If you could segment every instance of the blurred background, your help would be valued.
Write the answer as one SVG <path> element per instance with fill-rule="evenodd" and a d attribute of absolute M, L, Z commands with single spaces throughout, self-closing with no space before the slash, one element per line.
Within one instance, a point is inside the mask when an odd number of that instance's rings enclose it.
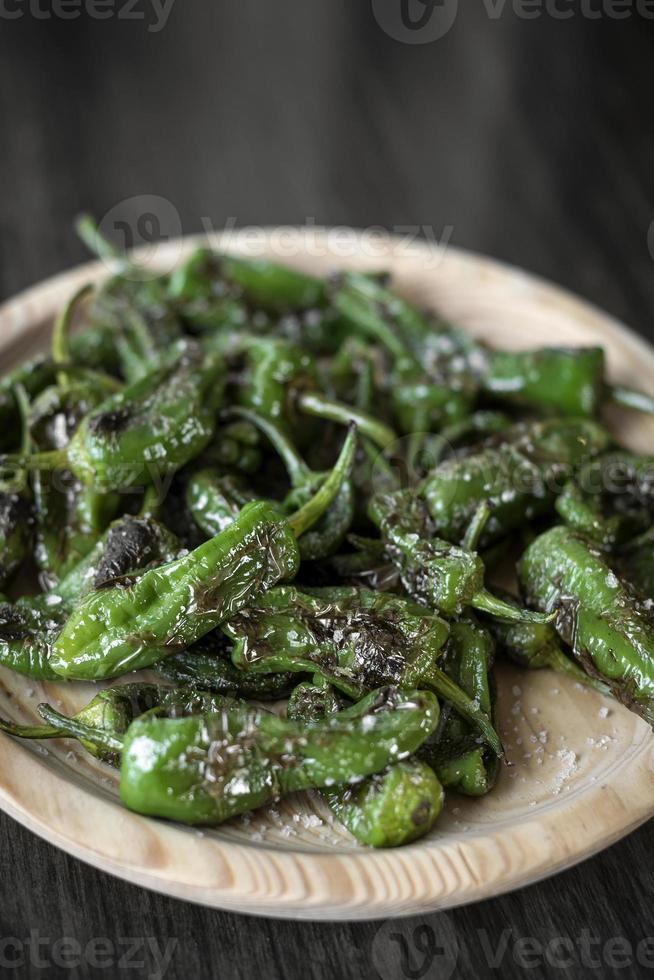
<path fill-rule="evenodd" d="M 495 0 L 441 0 L 431 11 L 419 0 L 408 3 L 413 29 L 399 18 L 402 0 L 238 0 L 0 0 L 0 299 L 86 258 L 72 230 L 73 217 L 84 208 L 101 218 L 118 210 L 135 222 L 144 194 L 164 197 L 183 234 L 232 225 L 308 224 L 428 228 L 439 239 L 515 263 L 575 290 L 654 339 L 654 87 L 652 83 L 654 4 L 611 5 L 608 0 L 558 0 L 558 6 Z M 142 891 L 79 864 L 0 814 L 0 935 L 93 936 L 164 936 L 178 942 L 168 977 L 377 977 L 370 954 L 379 923 L 325 925 L 263 922 L 199 909 Z M 522 976 L 522 969 L 507 956 L 494 973 L 480 951 L 480 929 L 497 943 L 508 923 L 517 935 L 548 938 L 589 929 L 604 939 L 619 935 L 637 943 L 648 929 L 652 884 L 649 831 L 644 828 L 591 862 L 518 894 L 448 914 L 459 941 L 458 977 Z M 556 977 L 628 975 L 603 964 L 599 972 L 574 962 L 556 970 Z M 448 980 L 429 968 L 405 975 Z M 152 975 L 150 959 L 136 975 Z M 51 966 L 47 977 L 70 975 Z M 29 974 L 4 968 L 3 977 Z"/>
<path fill-rule="evenodd" d="M 129 0 L 90 0 L 66 0 L 77 19 L 61 19 L 52 0 L 2 0 L 0 15 L 0 172 L 4 191 L 0 217 L 0 293 L 2 297 L 81 260 L 85 254 L 70 228 L 75 213 L 87 208 L 100 218 L 118 204 L 138 195 L 160 194 L 176 208 L 184 234 L 226 224 L 302 223 L 432 227 L 439 238 L 450 227 L 452 244 L 494 255 L 549 277 L 585 295 L 645 331 L 654 295 L 654 267 L 647 238 L 654 242 L 654 142 L 652 138 L 654 23 L 633 11 L 627 19 L 589 13 L 611 8 L 608 0 L 558 0 L 558 9 L 574 15 L 562 21 L 529 5 L 529 20 L 518 0 L 443 1 L 424 30 L 407 31 L 396 17 L 400 0 L 296 0 L 220 2 L 201 0 Z M 432 25 L 453 12 L 456 18 L 445 35 L 429 41 Z M 109 4 L 114 16 L 96 20 L 93 2 Z"/>

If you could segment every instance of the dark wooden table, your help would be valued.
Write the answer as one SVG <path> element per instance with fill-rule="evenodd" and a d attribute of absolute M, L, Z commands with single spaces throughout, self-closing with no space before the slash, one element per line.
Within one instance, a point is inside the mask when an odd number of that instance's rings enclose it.
<path fill-rule="evenodd" d="M 572 288 L 654 339 L 654 252 L 653 22 L 640 16 L 592 18 L 576 4 L 560 0 L 558 9 L 577 11 L 566 20 L 498 3 L 464 4 L 448 34 L 429 43 L 407 44 L 419 34 L 402 26 L 392 0 L 279 0 L 275 3 L 179 0 L 163 27 L 143 0 L 107 19 L 45 17 L 51 6 L 8 3 L 0 14 L 0 174 L 0 295 L 4 297 L 82 259 L 83 251 L 70 231 L 71 218 L 83 207 L 102 217 L 117 205 L 136 214 L 145 194 L 166 198 L 185 233 L 235 220 L 238 224 L 309 223 L 427 227 L 427 233 L 514 262 Z M 647 976 L 654 970 L 653 871 L 647 826 L 574 870 L 509 896 L 392 928 L 379 923 L 312 924 L 270 921 L 210 911 L 148 893 L 91 869 L 50 847 L 6 817 L 0 815 L 0 976 L 117 976 L 121 956 L 127 975 L 157 975 L 158 952 L 171 940 L 168 978 L 385 978 Z M 447 0 L 433 15 L 448 18 L 457 4 Z M 429 20 L 426 31 L 447 26 Z"/>

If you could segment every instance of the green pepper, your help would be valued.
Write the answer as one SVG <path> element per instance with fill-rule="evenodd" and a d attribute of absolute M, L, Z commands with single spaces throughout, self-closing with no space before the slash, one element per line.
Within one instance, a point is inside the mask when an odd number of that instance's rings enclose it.
<path fill-rule="evenodd" d="M 87 555 L 61 579 L 52 591 L 68 603 L 78 600 L 93 590 L 106 588 L 127 576 L 150 566 L 165 564 L 178 556 L 180 549 L 179 541 L 169 530 L 151 515 L 134 516 L 128 515 L 113 522 Z"/>
<path fill-rule="evenodd" d="M 216 630 L 201 639 L 188 650 L 168 657 L 153 667 L 157 674 L 170 681 L 236 697 L 264 700 L 277 700 L 283 698 L 289 691 L 292 685 L 293 677 L 290 673 L 276 673 L 266 675 L 240 670 L 225 656 L 221 643 L 215 639 Z M 224 642 L 225 638 L 223 634 L 219 634 Z"/>
<path fill-rule="evenodd" d="M 414 599 L 430 606 L 447 616 L 459 615 L 469 606 L 485 613 L 509 620 L 541 621 L 542 617 L 529 611 L 517 609 L 490 593 L 484 586 L 485 569 L 483 561 L 474 549 L 476 540 L 488 518 L 488 509 L 482 508 L 472 523 L 461 547 L 434 536 L 433 526 L 422 500 L 411 491 L 397 491 L 392 494 L 379 494 L 372 498 L 369 509 L 371 518 L 380 529 L 387 555 L 398 570 L 403 586 Z"/>
<path fill-rule="evenodd" d="M 259 593 L 269 588 L 281 579 L 294 577 L 298 569 L 299 555 L 296 539 L 317 521 L 332 503 L 351 467 L 356 443 L 356 433 L 353 428 L 348 436 L 334 470 L 312 499 L 288 519 L 281 518 L 276 507 L 264 502 L 248 504 L 223 532 L 177 560 L 142 573 L 133 583 L 91 593 L 74 610 L 53 646 L 51 665 L 60 676 L 74 679 L 104 679 L 152 664 L 192 644 L 226 619 L 232 617 Z"/>
<path fill-rule="evenodd" d="M 102 690 L 80 711 L 72 717 L 64 716 L 47 704 L 38 705 L 39 714 L 50 723 L 43 725 L 21 725 L 0 719 L 0 730 L 15 737 L 42 740 L 69 738 L 77 738 L 89 753 L 111 764 L 117 764 L 120 754 L 117 748 L 84 736 L 90 730 L 93 734 L 101 733 L 117 739 L 124 736 L 133 720 L 147 713 L 173 718 L 218 711 L 235 706 L 235 700 L 192 688 L 178 689 L 145 683 L 132 683 Z"/>
<path fill-rule="evenodd" d="M 67 610 L 60 597 L 37 596 L 33 598 L 22 598 L 13 603 L 6 601 L 0 602 L 0 665 L 36 680 L 60 680 L 50 664 L 52 645 L 64 624 Z"/>
<path fill-rule="evenodd" d="M 480 505 L 487 502 L 492 512 L 482 536 L 482 544 L 490 543 L 538 516 L 551 511 L 555 500 L 567 480 L 590 459 L 610 447 L 611 439 L 605 429 L 590 420 L 561 419 L 518 425 L 488 442 L 487 447 L 471 455 L 442 462 L 426 477 L 420 488 L 437 532 L 448 540 L 459 541 Z"/>
<path fill-rule="evenodd" d="M 33 504 L 24 473 L 19 473 L 14 479 L 0 482 L 0 589 L 4 588 L 23 562 L 28 552 L 31 541 L 34 522 Z M 19 405 L 22 420 L 23 442 L 23 451 L 29 451 L 30 444 L 29 425 L 29 403 L 24 389 L 19 385 L 14 395 Z"/>
<path fill-rule="evenodd" d="M 221 278 L 230 286 L 237 290 L 245 301 L 267 310 L 281 311 L 303 308 L 318 308 L 325 305 L 327 295 L 324 281 L 286 266 L 265 260 L 250 259 L 232 254 L 222 254 L 219 259 Z"/>
<path fill-rule="evenodd" d="M 272 420 L 245 409 L 234 409 L 233 412 L 258 427 L 266 436 L 280 457 L 287 471 L 292 488 L 281 505 L 285 510 L 293 510 L 303 505 L 312 495 L 325 479 L 326 474 L 312 470 L 301 457 L 281 426 Z M 334 552 L 342 542 L 354 519 L 354 490 L 349 474 L 342 484 L 339 493 L 330 507 L 314 528 L 304 535 L 300 542 L 300 555 L 303 560 L 317 560 Z"/>
<path fill-rule="evenodd" d="M 291 792 L 362 779 L 383 769 L 389 762 L 409 757 L 431 732 L 438 721 L 438 705 L 434 696 L 426 692 L 383 690 L 374 692 L 355 707 L 304 726 L 252 708 L 238 708 L 211 715 L 182 719 L 147 718 L 133 722 L 125 739 L 121 768 L 121 798 L 128 808 L 144 814 L 172 819 L 191 824 L 218 824 L 248 810 L 256 809 Z"/>
<path fill-rule="evenodd" d="M 67 468 L 83 483 L 101 492 L 123 489 L 142 482 L 149 484 L 174 472 L 196 456 L 209 442 L 214 432 L 216 413 L 222 397 L 223 367 L 215 358 L 201 356 L 197 348 L 188 343 L 169 363 L 105 399 L 96 409 L 85 416 L 68 445 L 63 449 L 20 458 L 4 457 L 4 465 L 23 465 L 31 469 Z"/>
<path fill-rule="evenodd" d="M 205 468 L 191 475 L 186 488 L 186 503 L 192 516 L 199 527 L 207 536 L 211 537 L 219 533 L 232 523 L 242 508 L 247 504 L 257 499 L 256 495 L 242 478 L 233 474 L 219 474 L 216 470 Z"/>
<path fill-rule="evenodd" d="M 491 350 L 480 345 L 475 359 L 481 389 L 501 401 L 522 406 L 552 415 L 571 417 L 593 417 L 597 414 L 604 390 L 604 353 L 602 348 L 547 348 L 515 352 Z"/>
<path fill-rule="evenodd" d="M 437 692 L 483 732 L 498 754 L 502 753 L 501 743 L 485 712 L 441 670 L 436 661 L 449 632 L 447 624 L 429 610 L 400 597 L 363 589 L 342 587 L 299 590 L 291 586 L 272 589 L 223 625 L 223 629 L 234 642 L 231 661 L 245 672 L 266 674 L 284 671 L 314 674 L 355 700 L 381 684 L 425 687 Z"/>
<path fill-rule="evenodd" d="M 557 611 L 556 629 L 562 640 L 571 647 L 573 655 L 587 673 L 606 683 L 615 697 L 654 725 L 654 630 L 648 609 L 642 605 L 616 573 L 605 553 L 567 527 L 557 526 L 537 537 L 526 550 L 519 564 L 521 588 L 530 604 L 545 611 Z"/>
<path fill-rule="evenodd" d="M 619 549 L 615 556 L 615 561 L 622 575 L 634 589 L 647 599 L 654 597 L 654 528 L 650 527 L 647 531 L 633 539 Z"/>
<path fill-rule="evenodd" d="M 419 757 L 430 765 L 444 787 L 471 796 L 485 795 L 492 789 L 497 775 L 498 765 L 497 756 L 470 725 L 447 704 L 443 708 L 438 728 L 419 750 Z M 488 631 L 472 620 L 461 620 L 451 624 L 449 637 L 442 663 L 443 668 L 457 685 L 478 703 L 494 724 L 495 720 L 495 685 L 492 671 L 495 652 L 493 640 Z"/>
<path fill-rule="evenodd" d="M 397 422 L 403 432 L 412 433 L 431 430 L 460 420 L 470 413 L 476 396 L 476 387 L 467 374 L 452 374 L 448 377 L 433 360 L 412 349 L 412 338 L 424 338 L 434 331 L 434 325 L 408 302 L 393 294 L 379 280 L 357 273 L 345 273 L 335 281 L 332 301 L 336 309 L 351 327 L 361 335 L 381 343 L 389 352 L 393 361 L 387 384 Z"/>
<path fill-rule="evenodd" d="M 555 628 L 551 623 L 505 623 L 495 620 L 489 620 L 487 626 L 497 643 L 498 652 L 517 665 L 530 670 L 547 668 L 569 677 L 576 682 L 592 688 L 604 694 L 610 693 L 608 687 L 601 681 L 585 673 L 565 652 Z M 511 601 L 511 596 L 503 595 L 507 601 Z"/>
<path fill-rule="evenodd" d="M 394 764 L 354 786 L 348 784 L 323 789 L 323 795 L 336 816 L 360 843 L 374 847 L 394 847 L 416 840 L 431 829 L 441 812 L 444 800 L 443 789 L 433 770 L 424 762 L 413 758 Z M 288 718 L 306 724 L 317 721 L 340 710 L 339 700 L 330 685 L 303 683 L 296 688 L 288 702 Z"/>
<path fill-rule="evenodd" d="M 249 339 L 242 338 L 247 364 L 237 395 L 239 404 L 268 419 L 286 427 L 295 410 L 294 401 L 295 392 L 303 387 L 315 384 L 316 369 L 312 357 L 299 347 L 278 339 L 253 337 Z"/>
<path fill-rule="evenodd" d="M 568 525 L 604 547 L 611 548 L 623 543 L 649 527 L 654 509 L 653 479 L 654 475 L 654 458 L 646 456 L 638 456 L 625 451 L 614 451 L 600 456 L 584 466 L 564 488 L 556 503 L 556 510 Z"/>
<path fill-rule="evenodd" d="M 29 401 L 33 401 L 40 393 L 55 380 L 55 366 L 50 358 L 39 357 L 25 362 L 11 371 L 0 379 L 0 447 L 4 450 L 11 448 L 17 448 L 22 430 L 22 417 L 21 408 L 16 393 L 19 388 L 24 390 Z"/>
<path fill-rule="evenodd" d="M 37 470 L 32 479 L 36 519 L 36 538 L 35 559 L 46 582 L 52 585 L 68 574 L 94 545 L 96 536 L 104 531 L 117 509 L 119 501 L 116 495 L 97 492 L 96 488 L 83 485 L 65 470 L 54 473 Z M 23 446 L 24 456 L 33 448 L 42 453 L 65 451 L 80 421 L 120 385 L 115 379 L 99 374 L 81 379 L 70 379 L 63 365 L 68 359 L 68 331 L 74 307 L 87 290 L 85 286 L 65 305 L 56 321 L 53 336 L 53 361 L 58 366 L 57 383 L 43 390 L 31 406 L 29 416 L 30 443 Z"/>
<path fill-rule="evenodd" d="M 248 321 L 248 311 L 242 300 L 234 295 L 222 278 L 222 259 L 216 253 L 206 248 L 199 248 L 172 272 L 168 285 L 168 293 L 185 324 L 197 332 L 244 330 Z"/>

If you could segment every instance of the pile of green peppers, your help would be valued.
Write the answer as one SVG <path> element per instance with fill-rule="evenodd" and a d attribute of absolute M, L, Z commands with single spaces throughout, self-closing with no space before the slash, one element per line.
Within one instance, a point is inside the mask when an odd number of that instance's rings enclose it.
<path fill-rule="evenodd" d="M 90 218 L 78 226 L 84 240 L 116 266 L 110 279 L 72 295 L 53 325 L 51 351 L 8 372 L 0 385 L 0 666 L 40 681 L 117 682 L 105 687 L 73 718 L 40 704 L 41 725 L 0 721 L 0 730 L 23 739 L 75 739 L 97 759 L 120 770 L 120 798 L 135 812 L 196 825 L 215 825 L 302 789 L 319 791 L 339 822 L 363 845 L 388 848 L 415 840 L 433 829 L 449 792 L 481 797 L 493 788 L 504 754 L 496 716 L 496 663 L 503 657 L 527 669 L 553 669 L 622 702 L 654 725 L 654 461 L 619 447 L 600 417 L 609 400 L 642 412 L 654 410 L 650 397 L 607 382 L 601 348 L 495 351 L 392 291 L 385 275 L 347 272 L 322 280 L 275 263 L 197 249 L 170 274 L 152 277 L 102 239 Z M 515 567 L 520 591 L 509 595 L 494 586 L 494 571 Z M 156 683 L 132 674 L 145 668 L 156 673 Z"/>

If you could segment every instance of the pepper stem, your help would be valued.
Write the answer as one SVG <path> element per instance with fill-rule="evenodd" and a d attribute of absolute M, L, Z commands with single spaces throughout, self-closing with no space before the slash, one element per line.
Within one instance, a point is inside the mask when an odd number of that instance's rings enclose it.
<path fill-rule="evenodd" d="M 441 669 L 432 665 L 419 675 L 418 683 L 433 689 L 437 695 L 450 704 L 463 717 L 480 730 L 488 744 L 498 757 L 502 757 L 504 753 L 502 742 L 490 719 L 486 713 L 479 705 L 477 701 L 472 699 Z"/>
<path fill-rule="evenodd" d="M 68 717 L 59 713 L 47 703 L 38 705 L 38 711 L 42 718 L 51 725 L 59 729 L 59 737 L 68 737 L 92 744 L 111 753 L 121 753 L 123 748 L 123 740 L 109 733 L 86 725 L 75 718 Z"/>
<path fill-rule="evenodd" d="M 605 695 L 610 694 L 610 689 L 606 684 L 599 680 L 588 675 L 579 667 L 560 649 L 552 649 L 548 652 L 546 662 L 548 667 L 564 675 L 568 676 L 576 682 L 583 684 Z"/>
<path fill-rule="evenodd" d="M 10 468 L 21 469 L 30 471 L 37 470 L 53 470 L 60 466 L 65 467 L 67 460 L 67 455 L 65 450 L 55 450 L 32 454 L 8 454 L 0 455 L 0 469 Z"/>
<path fill-rule="evenodd" d="M 511 604 L 495 596 L 486 589 L 481 589 L 473 598 L 471 602 L 473 607 L 482 612 L 508 622 L 537 623 L 550 623 L 556 616 L 556 612 L 550 613 L 542 613 L 522 608 Z"/>
<path fill-rule="evenodd" d="M 125 266 L 129 266 L 129 261 L 124 253 L 117 248 L 100 232 L 96 221 L 90 214 L 84 213 L 76 219 L 75 226 L 78 235 L 90 251 L 100 259 L 118 262 Z"/>
<path fill-rule="evenodd" d="M 264 433 L 281 459 L 287 471 L 291 484 L 295 487 L 304 485 L 315 475 L 299 454 L 290 440 L 275 422 L 244 407 L 231 407 L 226 414 L 236 415 L 249 421 Z"/>
<path fill-rule="evenodd" d="M 478 546 L 481 535 L 490 516 L 491 509 L 487 501 L 483 501 L 477 509 L 464 535 L 461 545 L 463 549 L 470 551 L 476 551 Z"/>
<path fill-rule="evenodd" d="M 59 729 L 49 725 L 37 725 L 31 726 L 12 723 L 4 719 L 0 719 L 0 731 L 15 737 L 30 739 L 47 739 L 61 737 L 61 732 Z"/>
<path fill-rule="evenodd" d="M 654 414 L 654 397 L 633 389 L 621 386 L 608 386 L 607 390 L 611 401 L 620 406 L 631 409 L 650 414 Z"/>
<path fill-rule="evenodd" d="M 52 354 L 55 364 L 62 365 L 69 360 L 69 334 L 74 312 L 80 300 L 90 293 L 93 288 L 92 284 L 84 284 L 71 298 L 63 308 L 55 321 L 52 337 Z M 57 377 L 58 383 L 62 387 L 68 384 L 68 378 L 65 370 L 60 370 Z"/>
<path fill-rule="evenodd" d="M 393 429 L 374 418 L 369 414 L 359 409 L 328 398 L 319 393 L 313 392 L 302 392 L 298 398 L 298 405 L 307 414 L 340 424 L 356 423 L 362 436 L 366 437 L 382 449 L 386 448 L 397 441 L 397 436 Z"/>
<path fill-rule="evenodd" d="M 343 484 L 350 474 L 353 465 L 357 439 L 357 426 L 351 422 L 347 436 L 336 464 L 322 485 L 312 498 L 294 514 L 288 518 L 288 523 L 298 538 L 318 521 L 335 500 Z"/>

